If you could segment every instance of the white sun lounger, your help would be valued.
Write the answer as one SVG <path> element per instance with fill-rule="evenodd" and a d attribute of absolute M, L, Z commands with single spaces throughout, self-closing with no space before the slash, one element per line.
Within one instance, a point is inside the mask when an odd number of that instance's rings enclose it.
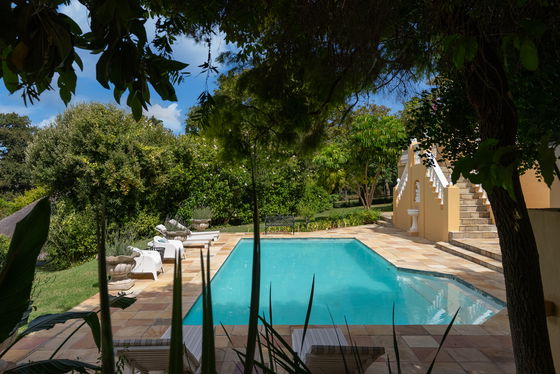
<path fill-rule="evenodd" d="M 219 236 L 221 231 L 206 231 L 194 232 L 190 231 L 187 227 L 178 222 L 178 221 L 174 219 L 170 219 L 168 223 L 174 226 L 179 230 L 184 231 L 191 233 L 189 234 L 194 236 L 201 235 L 212 235 L 216 237 L 216 240 Z"/>
<path fill-rule="evenodd" d="M 169 330 L 159 339 L 138 339 L 116 340 L 114 344 L 117 358 L 124 357 L 126 364 L 133 374 L 138 369 L 142 374 L 156 371 L 167 372 L 169 361 L 170 339 L 170 332 Z M 183 344 L 184 348 L 183 363 L 184 372 L 189 373 L 196 373 L 200 368 L 200 361 L 202 354 L 202 326 L 183 326 Z"/>
<path fill-rule="evenodd" d="M 136 264 L 132 271 L 133 274 L 151 273 L 156 281 L 158 272 L 163 272 L 162 259 L 160 255 L 157 251 L 151 250 L 141 250 L 137 248 L 129 246 L 129 249 L 140 254 L 140 256 L 134 257 Z"/>
<path fill-rule="evenodd" d="M 219 238 L 219 231 L 213 231 L 193 232 L 185 228 L 180 231 L 172 231 L 168 230 L 164 225 L 160 224 L 155 227 L 155 231 L 156 230 L 166 238 L 171 237 L 179 238 L 177 237 L 184 237 L 188 240 L 205 240 L 214 241 Z"/>
<path fill-rule="evenodd" d="M 304 343 L 301 345 L 302 341 L 303 329 L 294 329 L 292 333 L 292 347 L 307 367 L 313 374 L 318 373 L 324 374 L 349 373 L 354 373 L 361 366 L 364 371 L 378 358 L 385 353 L 384 347 L 362 347 L 350 346 L 339 328 L 322 328 L 320 329 L 307 329 Z"/>
<path fill-rule="evenodd" d="M 152 241 L 147 243 L 148 246 L 155 249 L 160 248 L 164 248 L 164 253 L 163 260 L 175 260 L 175 252 L 179 251 L 181 258 L 185 256 L 184 248 L 181 241 L 170 241 L 162 237 L 156 236 Z M 200 246 L 204 247 L 205 243 L 200 242 Z"/>

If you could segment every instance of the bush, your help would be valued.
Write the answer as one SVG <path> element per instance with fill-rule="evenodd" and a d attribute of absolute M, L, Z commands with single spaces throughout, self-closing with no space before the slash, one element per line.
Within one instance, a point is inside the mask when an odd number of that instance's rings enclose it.
<path fill-rule="evenodd" d="M 47 193 L 46 189 L 42 187 L 37 187 L 16 195 L 10 199 L 0 198 L 0 216 L 3 217 L 8 216 L 12 214 L 33 202 L 46 195 Z"/>
<path fill-rule="evenodd" d="M 106 240 L 106 256 L 127 256 L 132 254 L 132 250 L 128 248 L 136 239 L 134 232 L 129 229 L 125 229 L 116 231 L 108 232 Z"/>
<path fill-rule="evenodd" d="M 361 210 L 343 215 L 343 214 L 332 213 L 330 216 L 318 218 L 314 221 L 312 221 L 307 224 L 300 222 L 295 223 L 295 231 L 302 232 L 307 232 L 332 229 L 337 228 L 363 225 L 377 222 L 380 217 L 380 211 L 376 209 L 371 209 L 369 210 Z M 286 231 L 288 227 L 271 227 L 267 230 L 273 232 Z"/>
<path fill-rule="evenodd" d="M 10 238 L 4 235 L 0 234 L 0 271 L 1 271 L 4 265 L 8 251 L 10 243 Z"/>
<path fill-rule="evenodd" d="M 192 212 L 192 218 L 195 219 L 212 219 L 213 214 L 211 209 L 207 207 L 201 207 L 194 209 Z"/>
<path fill-rule="evenodd" d="M 96 238 L 96 230 L 93 210 L 89 208 L 79 211 L 74 210 L 63 201 L 58 201 L 55 206 L 54 213 L 51 217 L 51 221 L 48 241 L 45 247 L 50 265 L 57 269 L 67 268 L 76 263 L 82 263 L 94 257 L 97 253 Z"/>
<path fill-rule="evenodd" d="M 297 205 L 297 210 L 298 214 L 306 219 L 306 223 L 308 223 L 309 219 L 318 213 L 332 208 L 332 198 L 324 189 L 313 182 L 307 182 L 304 187 L 303 195 Z"/>
<path fill-rule="evenodd" d="M 132 219 L 125 225 L 127 230 L 131 232 L 134 236 L 139 237 L 146 237 L 153 236 L 155 227 L 163 222 L 159 214 L 153 213 L 146 211 L 141 211 L 138 215 Z"/>

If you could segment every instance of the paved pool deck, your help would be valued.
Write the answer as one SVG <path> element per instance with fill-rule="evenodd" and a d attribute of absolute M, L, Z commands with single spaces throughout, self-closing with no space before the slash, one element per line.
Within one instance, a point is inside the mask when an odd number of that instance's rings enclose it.
<path fill-rule="evenodd" d="M 292 237 L 356 238 L 398 267 L 450 274 L 463 280 L 505 302 L 505 288 L 502 274 L 437 249 L 432 241 L 410 236 L 394 228 L 375 224 L 307 233 L 285 234 L 269 234 L 262 237 Z M 507 310 L 503 310 L 481 325 L 458 325 L 453 327 L 438 357 L 434 373 L 515 373 Z M 112 309 L 112 327 L 115 339 L 159 337 L 170 327 L 172 291 L 172 264 L 164 264 L 165 271 L 156 281 L 149 279 L 138 279 L 132 291 L 137 297 L 137 302 L 126 310 Z M 396 326 L 403 373 L 424 373 L 431 362 L 446 326 L 420 325 Z M 16 344 L 4 358 L 11 361 L 24 362 L 49 358 L 54 350 L 81 322 L 72 321 L 48 330 L 29 335 Z M 392 326 L 380 325 L 353 325 L 348 327 L 352 338 L 357 345 L 385 346 L 386 353 L 367 370 L 368 374 L 387 373 L 387 354 L 390 361 L 394 361 Z M 221 327 L 216 328 L 216 353 L 219 373 L 239 373 L 237 357 L 232 348 L 243 349 L 246 342 L 247 326 L 225 326 L 231 338 L 231 343 Z M 200 293 L 201 285 L 199 250 L 189 250 L 182 263 L 183 277 L 183 314 L 187 312 Z M 88 328 L 84 327 L 75 334 L 57 354 L 56 358 L 78 359 L 93 363 L 97 362 L 99 355 Z M 211 248 L 211 274 L 215 274 L 240 239 L 252 235 L 223 233 Z M 79 311 L 97 309 L 99 295 L 95 295 L 71 310 Z M 300 326 L 274 326 L 289 342 L 292 329 Z"/>

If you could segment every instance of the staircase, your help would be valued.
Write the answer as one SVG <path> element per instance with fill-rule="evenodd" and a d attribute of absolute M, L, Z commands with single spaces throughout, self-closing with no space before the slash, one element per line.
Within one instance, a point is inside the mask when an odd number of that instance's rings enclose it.
<path fill-rule="evenodd" d="M 458 232 L 449 232 L 449 240 L 460 239 L 498 239 L 497 228 L 493 223 L 484 200 L 473 184 L 469 181 L 461 178 L 456 185 L 460 190 L 460 224 Z"/>
<path fill-rule="evenodd" d="M 444 251 L 458 256 L 498 272 L 502 272 L 501 253 L 498 240 L 497 228 L 493 223 L 481 192 L 470 181 L 460 178 L 456 185 L 460 190 L 460 222 L 459 231 L 449 233 L 449 242 L 440 242 L 436 243 L 436 247 Z"/>

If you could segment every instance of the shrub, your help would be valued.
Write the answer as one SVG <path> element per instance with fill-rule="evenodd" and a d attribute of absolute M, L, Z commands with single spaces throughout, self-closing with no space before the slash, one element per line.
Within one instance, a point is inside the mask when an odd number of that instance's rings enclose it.
<path fill-rule="evenodd" d="M 192 218 L 195 219 L 212 219 L 213 214 L 211 209 L 207 207 L 201 207 L 194 209 L 192 212 Z"/>
<path fill-rule="evenodd" d="M 299 215 L 304 217 L 307 225 L 310 218 L 314 216 L 315 214 L 332 208 L 332 198 L 324 189 L 313 182 L 307 182 L 304 187 L 303 195 L 298 203 L 296 207 Z"/>
<path fill-rule="evenodd" d="M 14 196 L 8 199 L 0 198 L 0 216 L 3 217 L 8 216 L 12 214 L 38 199 L 46 195 L 47 193 L 46 189 L 42 187 L 36 187 Z"/>
<path fill-rule="evenodd" d="M 9 247 L 10 243 L 10 238 L 4 235 L 0 234 L 0 271 L 1 271 L 4 265 Z"/>
<path fill-rule="evenodd" d="M 365 210 L 359 211 L 354 213 L 362 223 L 360 224 L 371 224 L 377 222 L 380 218 L 381 215 L 379 210 L 375 209 L 367 209 Z"/>
<path fill-rule="evenodd" d="M 96 241 L 96 230 L 93 211 L 89 208 L 79 211 L 74 210 L 62 200 L 55 204 L 54 214 L 52 215 L 48 240 L 46 244 L 46 250 L 50 265 L 58 269 L 66 268 L 76 263 L 81 263 L 94 257 L 97 252 Z"/>
<path fill-rule="evenodd" d="M 121 230 L 109 232 L 106 239 L 106 256 L 126 256 L 131 254 L 132 252 L 128 247 L 136 240 L 136 236 L 132 230 L 128 228 L 128 229 Z"/>
<path fill-rule="evenodd" d="M 134 236 L 139 237 L 148 237 L 153 235 L 155 226 L 162 223 L 162 220 L 159 214 L 153 213 L 146 211 L 141 211 L 138 215 L 130 220 L 126 225 L 127 230 L 134 234 Z"/>
<path fill-rule="evenodd" d="M 295 225 L 295 231 L 303 232 L 325 230 L 344 227 L 364 225 L 374 223 L 378 221 L 380 217 L 380 211 L 375 209 L 371 209 L 367 210 L 362 210 L 346 214 L 346 215 L 334 213 L 327 217 L 322 217 L 307 223 L 297 222 Z M 287 231 L 289 227 L 271 227 L 267 229 L 271 232 Z"/>

